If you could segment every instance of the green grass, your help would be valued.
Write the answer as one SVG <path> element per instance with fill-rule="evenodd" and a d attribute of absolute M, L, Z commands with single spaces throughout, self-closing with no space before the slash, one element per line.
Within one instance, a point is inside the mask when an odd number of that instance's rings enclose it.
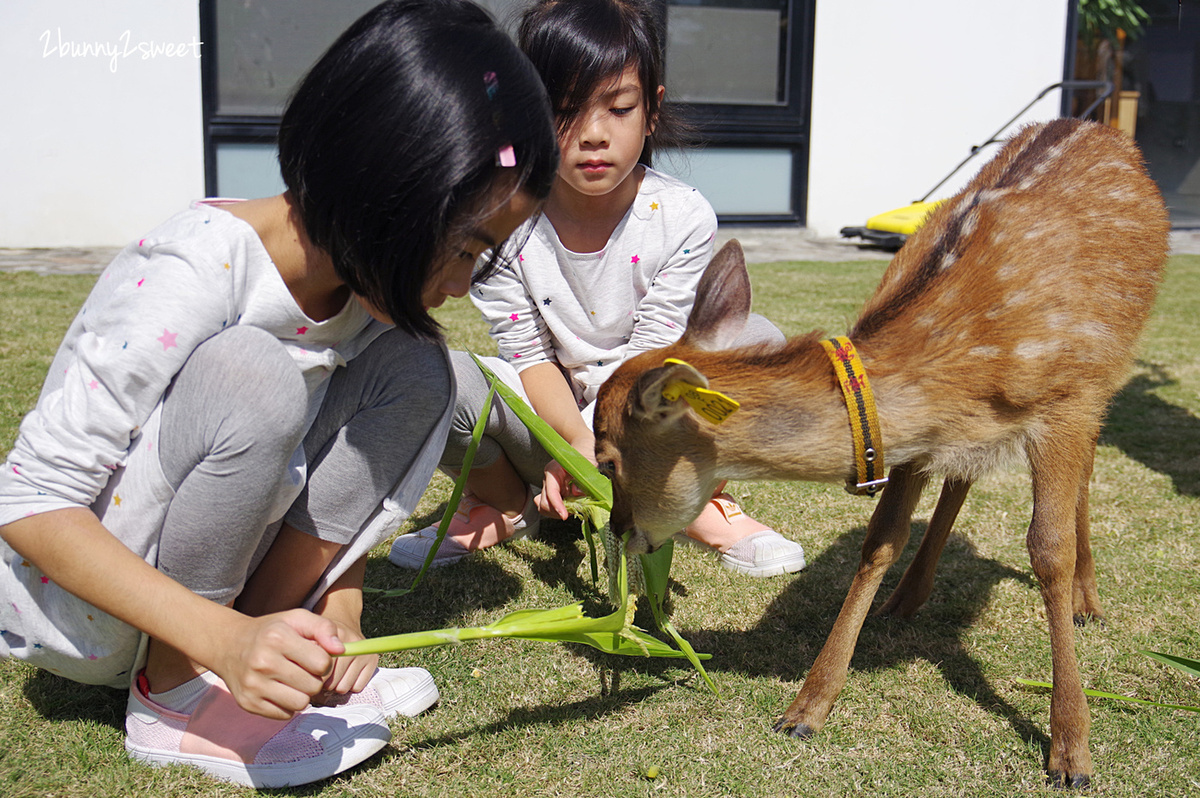
<path fill-rule="evenodd" d="M 1026 473 L 996 473 L 973 489 L 943 558 L 933 596 L 912 622 L 870 618 L 864 627 L 845 689 L 822 734 L 804 743 L 770 732 L 770 726 L 794 695 L 833 622 L 854 570 L 872 501 L 848 496 L 837 486 L 779 483 L 737 484 L 733 491 L 753 515 L 803 543 L 811 564 L 795 578 L 753 580 L 727 574 L 710 555 L 684 546 L 676 554 L 671 597 L 675 624 L 697 649 L 715 655 L 706 665 L 723 694 L 712 696 L 685 662 L 613 659 L 583 648 L 512 641 L 492 641 L 384 657 L 390 664 L 419 664 L 432 670 L 443 693 L 439 707 L 419 718 L 394 724 L 395 739 L 383 753 L 346 776 L 281 794 L 336 796 L 844 796 L 863 790 L 886 796 L 1004 796 L 1047 793 L 1041 773 L 1048 741 L 1049 695 L 1019 686 L 1015 678 L 1047 679 L 1051 670 L 1044 613 L 1023 545 L 1030 505 Z M 1182 705 L 1200 702 L 1200 682 L 1135 653 L 1145 648 L 1196 657 L 1200 651 L 1200 257 L 1175 256 L 1130 384 L 1114 403 L 1097 458 L 1092 495 L 1093 535 L 1107 626 L 1081 629 L 1076 637 L 1085 686 Z M 12 661 L 0 663 L 0 796 L 249 795 L 183 769 L 156 770 L 127 762 L 122 749 L 123 696 L 112 690 L 74 685 Z M 489 622 L 516 608 L 557 606 L 582 599 L 589 611 L 602 609 L 602 592 L 590 584 L 584 543 L 571 524 L 546 524 L 540 537 L 500 547 L 430 574 L 415 594 L 396 599 L 369 599 L 364 625 L 371 636 Z M 1200 741 L 1196 714 L 1092 701 L 1092 749 L 1097 769 L 1096 794 L 1107 796 L 1200 796 Z M 11 444 L 21 414 L 32 404 L 50 356 L 92 279 L 0 274 L 0 442 Z M 884 263 L 752 265 L 757 308 L 791 334 L 818 327 L 841 333 L 877 280 Z M 441 313 L 452 345 L 491 353 L 485 330 L 468 303 L 456 302 Z M 414 574 L 389 566 L 382 546 L 368 567 L 368 583 L 381 589 L 406 586 Z M 438 519 L 451 484 L 439 475 L 404 530 Z M 919 508 L 910 554 L 933 506 L 932 494 Z M 901 563 L 884 582 L 885 595 L 899 578 Z M 653 782 L 642 775 L 653 764 L 662 770 Z"/>

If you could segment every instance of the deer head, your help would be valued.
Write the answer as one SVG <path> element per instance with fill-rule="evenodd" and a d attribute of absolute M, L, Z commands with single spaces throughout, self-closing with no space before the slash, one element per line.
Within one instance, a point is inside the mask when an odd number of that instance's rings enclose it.
<path fill-rule="evenodd" d="M 729 348 L 744 327 L 751 304 L 750 283 L 741 246 L 735 239 L 724 246 L 708 266 L 700 282 L 684 336 L 671 347 L 642 354 L 626 362 L 599 390 L 595 416 L 596 453 L 599 467 L 613 482 L 614 507 L 611 519 L 614 535 L 632 534 L 628 539 L 628 550 L 636 554 L 654 550 L 698 516 L 723 479 L 715 471 L 714 423 L 701 417 L 688 401 L 703 401 L 710 380 L 691 363 L 702 360 L 703 353 Z"/>

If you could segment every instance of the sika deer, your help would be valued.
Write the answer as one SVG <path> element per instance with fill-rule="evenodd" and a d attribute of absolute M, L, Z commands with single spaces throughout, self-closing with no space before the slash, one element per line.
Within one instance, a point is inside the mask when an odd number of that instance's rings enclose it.
<path fill-rule="evenodd" d="M 911 514 L 931 474 L 945 476 L 943 491 L 914 561 L 879 612 L 908 617 L 930 595 L 936 563 L 971 483 L 989 469 L 1024 456 L 1031 470 L 1034 507 L 1026 541 L 1049 620 L 1053 670 L 1048 771 L 1054 784 L 1086 788 L 1093 771 L 1088 744 L 1089 717 L 1074 650 L 1073 624 L 1102 616 L 1089 540 L 1088 489 L 1098 435 L 1107 404 L 1126 378 L 1133 348 L 1151 309 L 1166 258 L 1168 223 L 1163 201 L 1131 140 L 1097 124 L 1062 120 L 1023 128 L 962 192 L 941 206 L 894 258 L 850 333 L 876 396 L 883 454 L 891 465 L 890 479 L 870 520 L 859 566 L 835 625 L 796 698 L 774 728 L 804 738 L 821 729 L 844 682 L 861 627 L 883 577 L 909 540 Z M 797 337 L 774 350 L 719 351 L 743 323 L 751 298 L 741 248 L 732 241 L 713 259 L 701 283 L 686 333 L 678 344 L 631 359 L 601 388 L 595 418 L 597 460 L 615 484 L 614 532 L 631 532 L 630 551 L 652 550 L 696 517 L 721 480 L 731 479 L 860 481 L 844 397 L 818 333 Z M 704 420 L 678 399 L 680 383 L 714 389 L 742 403 L 721 425 Z"/>

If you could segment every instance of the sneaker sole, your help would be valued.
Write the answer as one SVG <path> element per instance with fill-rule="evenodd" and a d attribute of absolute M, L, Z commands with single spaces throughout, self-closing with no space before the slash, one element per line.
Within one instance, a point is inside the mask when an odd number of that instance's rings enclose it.
<path fill-rule="evenodd" d="M 792 562 L 760 566 L 747 565 L 721 557 L 720 561 L 723 567 L 731 571 L 755 578 L 768 578 L 801 571 L 805 568 L 807 563 L 803 561 L 798 563 Z"/>
<path fill-rule="evenodd" d="M 361 763 L 383 749 L 392 737 L 386 726 L 380 725 L 364 728 L 362 733 L 340 748 L 323 756 L 304 761 L 267 764 L 244 763 L 222 758 L 145 748 L 126 741 L 125 748 L 130 758 L 154 766 L 190 765 L 218 778 L 247 786 L 263 789 L 297 786 L 329 778 Z"/>

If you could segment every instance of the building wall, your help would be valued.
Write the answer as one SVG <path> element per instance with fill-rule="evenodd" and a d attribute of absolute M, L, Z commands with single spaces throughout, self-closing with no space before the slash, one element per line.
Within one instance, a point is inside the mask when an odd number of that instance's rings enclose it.
<path fill-rule="evenodd" d="M 921 197 L 982 142 L 1048 85 L 1062 81 L 1068 5 L 1066 0 L 988 0 L 982 3 L 959 0 L 860 0 L 856 2 L 817 0 L 816 15 L 807 226 L 819 236 L 836 236 L 842 226 L 864 224 L 868 217 L 901 206 Z M 1059 112 L 1059 95 L 1056 90 L 1030 110 L 1025 120 L 1055 118 Z M 938 196 L 948 196 L 978 169 L 995 147 L 975 158 Z"/>
<path fill-rule="evenodd" d="M 2 0 L 0 10 L 0 188 L 0 247 L 34 247 L 120 245 L 139 235 L 204 193 L 199 27 L 197 0 Z"/>
<path fill-rule="evenodd" d="M 140 234 L 204 192 L 198 8 L 194 0 L 5 0 L 0 3 L 0 79 L 0 186 L 0 247 L 119 245 Z M 824 237 L 921 196 L 965 156 L 1044 87 L 1061 79 L 1067 14 L 1065 0 L 992 0 L 983 4 L 949 0 L 861 0 L 853 3 L 824 0 L 817 3 L 807 226 Z M 1058 114 L 1057 92 L 1032 109 L 1028 118 L 1049 118 Z M 959 184 L 983 162 L 981 157 L 958 177 Z"/>

